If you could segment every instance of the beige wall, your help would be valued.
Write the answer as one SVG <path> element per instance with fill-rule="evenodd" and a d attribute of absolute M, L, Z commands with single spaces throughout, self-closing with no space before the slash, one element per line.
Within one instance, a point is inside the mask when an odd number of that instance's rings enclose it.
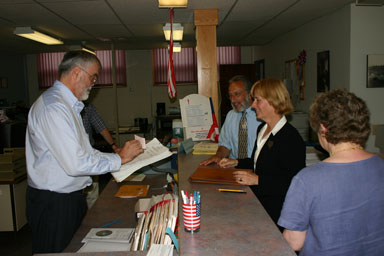
<path fill-rule="evenodd" d="M 366 88 L 366 54 L 384 54 L 384 34 L 380 32 L 384 23 L 384 7 L 367 7 L 351 4 L 331 14 L 308 23 L 299 28 L 279 37 L 269 44 L 261 48 L 256 46 L 252 53 L 255 60 L 264 58 L 266 66 L 266 76 L 282 78 L 284 70 L 284 62 L 297 57 L 300 51 L 305 49 L 307 53 L 306 72 L 306 82 L 305 99 L 299 102 L 297 109 L 308 113 L 310 104 L 317 93 L 317 52 L 330 50 L 330 83 L 331 89 L 340 88 L 346 88 L 366 101 L 371 112 L 371 124 L 384 124 L 384 116 L 381 112 L 384 108 L 384 88 Z M 371 135 L 367 144 L 367 150 L 377 153 L 378 149 L 374 145 L 375 136 Z"/>

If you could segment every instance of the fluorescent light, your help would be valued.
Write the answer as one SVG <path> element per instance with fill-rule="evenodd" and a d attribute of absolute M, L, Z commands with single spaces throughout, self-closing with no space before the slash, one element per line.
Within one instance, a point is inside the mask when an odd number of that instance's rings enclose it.
<path fill-rule="evenodd" d="M 80 50 L 88 52 L 93 54 L 96 55 L 96 53 L 92 50 L 83 46 L 79 45 L 73 45 L 69 47 L 70 52 L 71 51 L 75 51 Z"/>
<path fill-rule="evenodd" d="M 181 52 L 181 44 L 177 42 L 176 41 L 173 45 L 173 52 Z M 169 44 L 168 46 L 168 50 L 170 48 Z"/>
<path fill-rule="evenodd" d="M 88 52 L 95 55 L 97 54 L 92 50 L 84 47 L 80 50 Z"/>
<path fill-rule="evenodd" d="M 159 0 L 159 8 L 183 8 L 187 7 L 188 3 L 188 0 Z"/>
<path fill-rule="evenodd" d="M 172 30 L 173 28 L 173 40 L 176 41 L 182 41 L 183 37 L 183 26 L 179 23 L 173 23 Z M 163 28 L 164 34 L 167 41 L 171 40 L 170 39 L 170 32 L 171 28 L 170 23 L 166 23 L 164 27 Z"/>
<path fill-rule="evenodd" d="M 34 30 L 30 27 L 17 27 L 13 33 L 17 35 L 23 37 L 42 43 L 49 45 L 52 45 L 63 44 L 63 41 L 57 39 L 47 35 Z"/>

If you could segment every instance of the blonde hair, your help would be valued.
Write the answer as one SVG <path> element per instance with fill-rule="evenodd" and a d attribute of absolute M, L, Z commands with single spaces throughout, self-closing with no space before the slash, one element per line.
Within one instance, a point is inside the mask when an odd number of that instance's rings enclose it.
<path fill-rule="evenodd" d="M 274 108 L 277 114 L 286 115 L 290 113 L 294 110 L 293 106 L 291 102 L 289 93 L 286 87 L 283 82 L 279 79 L 273 78 L 266 78 L 258 81 L 252 86 L 251 90 L 251 94 L 252 98 L 255 93 L 256 93 L 269 102 Z"/>

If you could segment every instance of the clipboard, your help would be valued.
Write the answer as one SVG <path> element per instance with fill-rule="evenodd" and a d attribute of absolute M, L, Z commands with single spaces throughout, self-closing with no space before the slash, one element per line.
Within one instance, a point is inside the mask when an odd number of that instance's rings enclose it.
<path fill-rule="evenodd" d="M 233 172 L 238 171 L 245 171 L 252 172 L 252 170 L 248 169 L 225 168 L 221 168 L 216 165 L 212 165 L 214 166 L 199 166 L 191 176 L 189 177 L 189 181 L 195 183 L 209 183 L 214 184 L 233 185 L 237 185 L 242 186 L 244 185 L 238 183 L 233 176 Z"/>

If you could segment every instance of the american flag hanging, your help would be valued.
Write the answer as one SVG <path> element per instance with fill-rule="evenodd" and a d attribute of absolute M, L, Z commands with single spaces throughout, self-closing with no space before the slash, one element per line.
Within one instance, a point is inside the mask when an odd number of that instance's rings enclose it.
<path fill-rule="evenodd" d="M 169 53 L 168 72 L 168 93 L 170 98 L 174 98 L 177 95 L 175 78 L 173 62 L 173 10 L 171 7 L 170 12 L 170 29 L 171 27 L 170 34 L 170 42 Z"/>
<path fill-rule="evenodd" d="M 212 99 L 210 96 L 210 102 L 212 113 L 212 120 L 213 122 L 208 133 L 207 138 L 212 140 L 213 141 L 218 142 L 219 136 L 219 129 L 215 114 L 214 108 L 213 105 Z"/>

